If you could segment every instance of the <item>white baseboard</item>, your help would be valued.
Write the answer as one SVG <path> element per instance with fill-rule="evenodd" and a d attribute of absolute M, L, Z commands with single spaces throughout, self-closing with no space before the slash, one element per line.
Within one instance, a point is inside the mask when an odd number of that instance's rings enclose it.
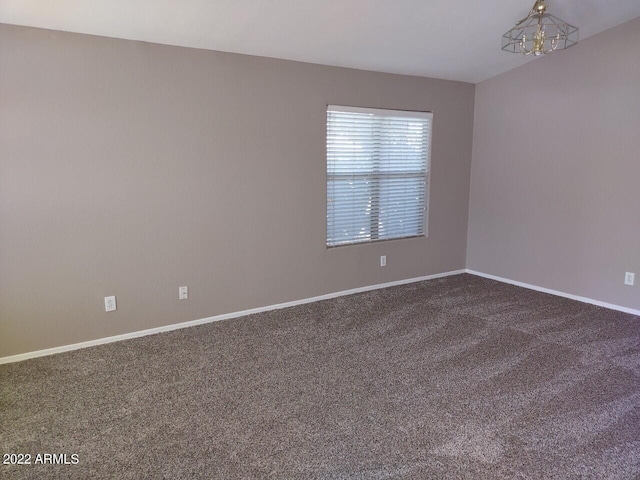
<path fill-rule="evenodd" d="M 635 315 L 640 317 L 640 310 L 638 310 L 601 301 L 585 297 L 575 295 L 564 292 L 546 288 L 493 275 L 480 272 L 468 269 L 465 269 L 466 273 L 509 284 L 537 291 L 563 297 L 582 302 Z"/>
<path fill-rule="evenodd" d="M 235 312 L 149 329 L 72 344 L 9 356 L 0 358 L 0 364 L 12 363 L 49 355 L 130 339 L 205 324 L 278 309 L 359 293 L 395 286 L 440 278 L 465 273 L 464 269 L 459 270 L 401 280 L 346 290 L 308 298 Z"/>

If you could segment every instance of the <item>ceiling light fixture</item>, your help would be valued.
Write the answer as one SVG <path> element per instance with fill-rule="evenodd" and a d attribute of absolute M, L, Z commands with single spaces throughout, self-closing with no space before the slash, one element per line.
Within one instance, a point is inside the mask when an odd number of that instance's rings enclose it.
<path fill-rule="evenodd" d="M 547 6 L 544 0 L 537 0 L 527 16 L 521 20 L 510 30 L 503 35 L 502 49 L 508 52 L 539 56 L 558 50 L 565 49 L 577 43 L 579 29 L 550 14 L 546 13 Z"/>

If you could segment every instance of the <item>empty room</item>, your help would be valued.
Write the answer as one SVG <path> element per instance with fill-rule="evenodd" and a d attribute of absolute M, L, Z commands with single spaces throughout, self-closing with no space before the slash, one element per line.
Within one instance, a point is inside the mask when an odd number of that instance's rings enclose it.
<path fill-rule="evenodd" d="M 639 0 L 308 0 L 83 0 L 0 0 L 0 479 L 639 479 L 640 471 L 640 4 Z"/>

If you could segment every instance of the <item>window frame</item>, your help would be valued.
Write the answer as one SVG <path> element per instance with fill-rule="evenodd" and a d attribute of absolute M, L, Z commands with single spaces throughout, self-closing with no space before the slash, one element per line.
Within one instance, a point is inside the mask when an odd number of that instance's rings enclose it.
<path fill-rule="evenodd" d="M 432 149 L 434 115 L 432 111 L 392 109 L 327 104 L 325 114 L 325 245 L 327 249 L 371 244 L 384 242 L 423 238 L 427 238 L 429 234 L 429 218 L 430 212 Z M 422 229 L 424 233 L 386 238 L 372 238 L 329 244 L 329 227 L 328 223 L 329 213 L 329 186 L 330 176 L 329 171 L 328 138 L 329 114 L 331 110 L 349 113 L 370 113 L 375 115 L 391 117 L 396 116 L 408 118 L 429 119 L 428 136 L 426 140 L 428 146 L 425 161 L 424 182 L 424 203 L 423 208 L 424 212 Z M 379 221 L 379 210 L 375 217 Z M 371 232 L 375 229 L 372 225 Z"/>

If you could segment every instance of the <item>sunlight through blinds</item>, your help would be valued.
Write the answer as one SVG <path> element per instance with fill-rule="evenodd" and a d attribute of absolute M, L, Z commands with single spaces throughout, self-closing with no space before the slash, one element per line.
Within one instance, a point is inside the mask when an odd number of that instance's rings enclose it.
<path fill-rule="evenodd" d="M 413 112 L 334 106 L 329 105 L 327 111 L 327 246 L 333 246 L 426 235 L 426 220 L 428 196 L 428 180 L 431 146 L 432 114 L 428 112 Z"/>

